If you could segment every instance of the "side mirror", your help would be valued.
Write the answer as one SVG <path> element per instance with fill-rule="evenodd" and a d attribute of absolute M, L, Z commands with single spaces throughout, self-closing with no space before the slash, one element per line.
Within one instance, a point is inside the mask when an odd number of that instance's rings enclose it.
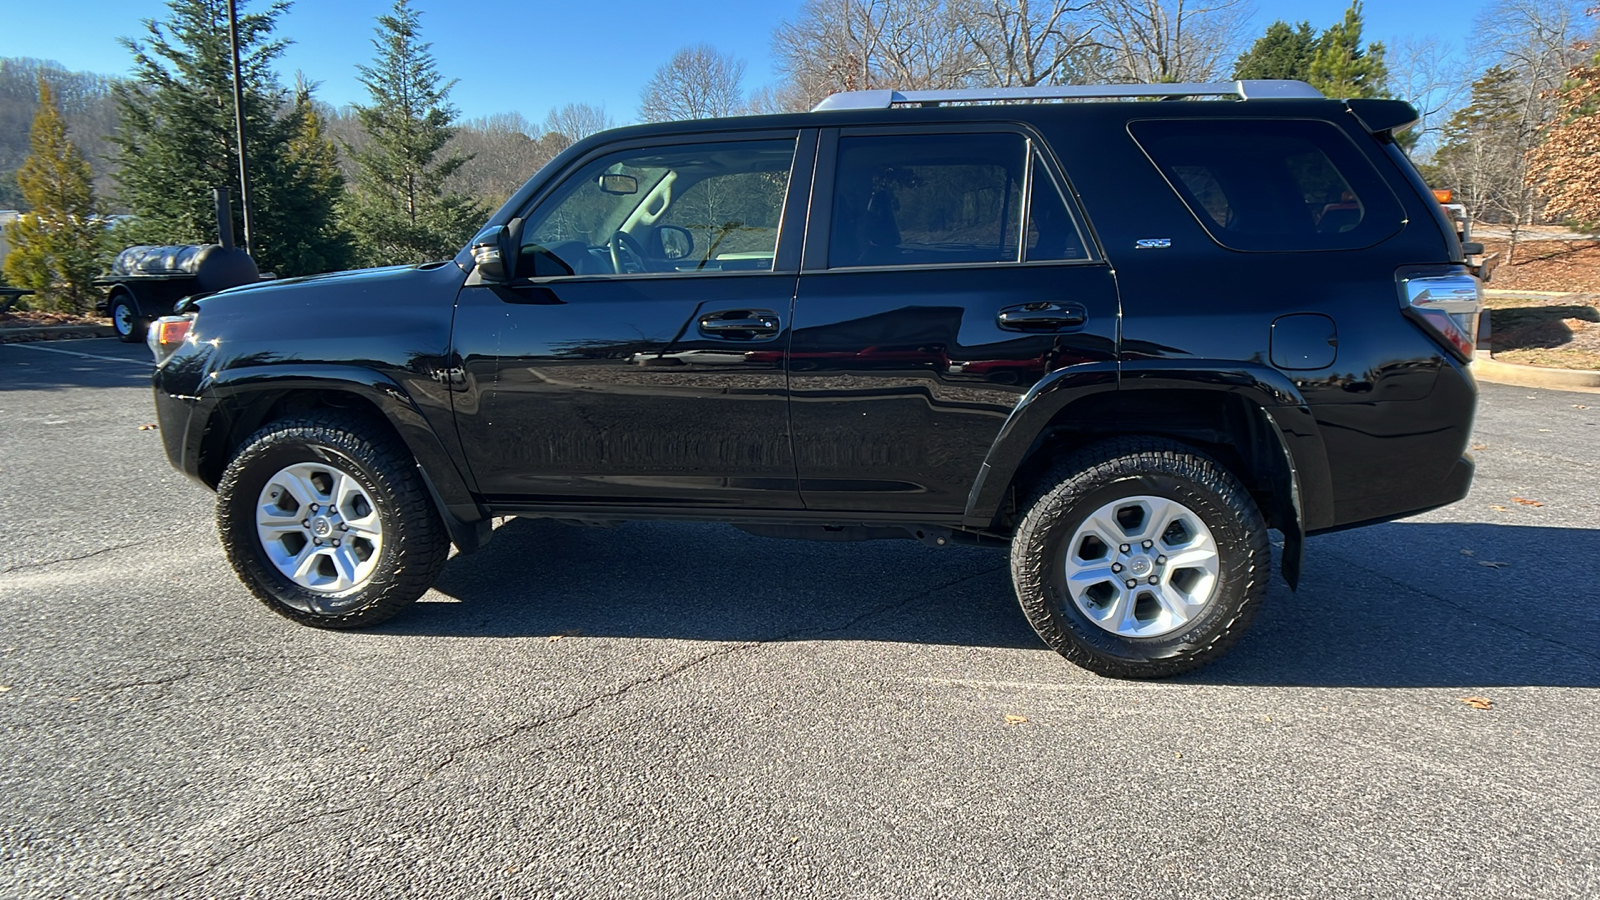
<path fill-rule="evenodd" d="M 487 283 L 505 283 L 511 281 L 515 275 L 516 260 L 520 251 L 520 242 L 523 219 L 512 219 L 507 225 L 484 229 L 473 239 L 470 249 L 480 280 Z"/>
<path fill-rule="evenodd" d="M 470 247 L 475 266 L 481 280 L 488 283 L 504 283 L 510 280 L 505 251 L 507 232 L 506 226 L 497 226 L 485 230 L 475 237 Z"/>

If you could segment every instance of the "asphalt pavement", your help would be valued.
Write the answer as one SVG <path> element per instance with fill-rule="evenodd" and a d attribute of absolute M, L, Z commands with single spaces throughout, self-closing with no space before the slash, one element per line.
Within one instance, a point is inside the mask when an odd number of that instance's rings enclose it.
<path fill-rule="evenodd" d="M 109 339 L 0 347 L 0 897 L 185 897 L 1596 897 L 1600 880 L 1600 398 L 1482 384 L 1475 488 L 1462 503 L 1409 520 L 1310 539 L 1300 592 L 1275 582 L 1253 630 L 1229 656 L 1196 674 L 1157 683 L 1112 682 L 1077 669 L 1041 646 L 1014 605 L 1003 552 L 894 542 L 831 544 L 764 539 L 716 524 L 631 524 L 604 530 L 514 519 L 479 554 L 451 559 L 434 589 L 410 614 L 372 631 L 338 634 L 299 627 L 266 611 L 235 579 L 216 542 L 211 495 L 167 466 L 153 422 L 147 350 Z"/>

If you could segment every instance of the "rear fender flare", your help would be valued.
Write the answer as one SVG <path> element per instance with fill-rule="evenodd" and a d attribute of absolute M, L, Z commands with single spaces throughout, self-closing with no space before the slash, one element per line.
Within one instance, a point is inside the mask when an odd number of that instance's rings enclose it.
<path fill-rule="evenodd" d="M 1262 431 L 1274 444 L 1267 456 L 1279 508 L 1268 511 L 1285 537 L 1281 566 L 1286 581 L 1296 587 L 1300 575 L 1304 532 L 1319 527 L 1332 513 L 1332 493 L 1326 452 L 1318 426 L 1298 388 L 1277 369 L 1237 361 L 1151 360 L 1124 362 L 1120 374 L 1110 366 L 1077 367 L 1061 370 L 1039 383 L 1014 409 L 988 452 L 968 499 L 963 521 L 969 528 L 990 528 L 1003 505 L 1019 468 L 1034 452 L 1053 421 L 1071 405 L 1092 395 L 1119 388 L 1130 391 L 1169 390 L 1222 392 L 1241 397 L 1264 418 Z"/>

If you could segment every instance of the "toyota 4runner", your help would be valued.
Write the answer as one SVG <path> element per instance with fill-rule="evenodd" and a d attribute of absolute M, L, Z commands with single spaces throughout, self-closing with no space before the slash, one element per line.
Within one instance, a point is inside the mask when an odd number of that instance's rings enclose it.
<path fill-rule="evenodd" d="M 180 470 L 217 492 L 220 538 L 243 583 L 272 609 L 305 625 L 365 627 L 399 613 L 428 589 L 452 545 L 469 554 L 488 538 L 493 517 L 531 516 L 594 524 L 639 519 L 714 519 L 775 537 L 1009 544 L 1014 586 L 1024 612 L 1044 642 L 1078 664 L 1109 676 L 1148 677 L 1187 671 L 1226 652 L 1253 619 L 1270 578 L 1269 528 L 1282 533 L 1281 575 L 1297 585 L 1304 536 L 1408 515 L 1462 498 L 1472 478 L 1466 448 L 1477 396 L 1469 371 L 1481 291 L 1440 208 L 1394 139 L 1417 118 L 1404 101 L 1326 99 L 1300 81 L 835 94 L 811 113 L 628 127 L 581 140 L 535 175 L 452 261 L 254 284 L 189 302 L 151 327 L 156 399 L 167 455 Z"/>

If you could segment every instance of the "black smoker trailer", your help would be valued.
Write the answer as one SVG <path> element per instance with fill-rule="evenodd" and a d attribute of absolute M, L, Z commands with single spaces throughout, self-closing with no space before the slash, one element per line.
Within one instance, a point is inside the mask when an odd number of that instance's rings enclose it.
<path fill-rule="evenodd" d="M 149 324 L 155 318 L 171 314 L 177 302 L 186 297 L 211 293 L 273 277 L 260 273 L 252 256 L 234 246 L 228 190 L 216 189 L 219 244 L 128 247 L 118 254 L 108 275 L 96 279 L 95 284 L 108 288 L 104 307 L 120 339 L 128 343 L 143 340 Z"/>

